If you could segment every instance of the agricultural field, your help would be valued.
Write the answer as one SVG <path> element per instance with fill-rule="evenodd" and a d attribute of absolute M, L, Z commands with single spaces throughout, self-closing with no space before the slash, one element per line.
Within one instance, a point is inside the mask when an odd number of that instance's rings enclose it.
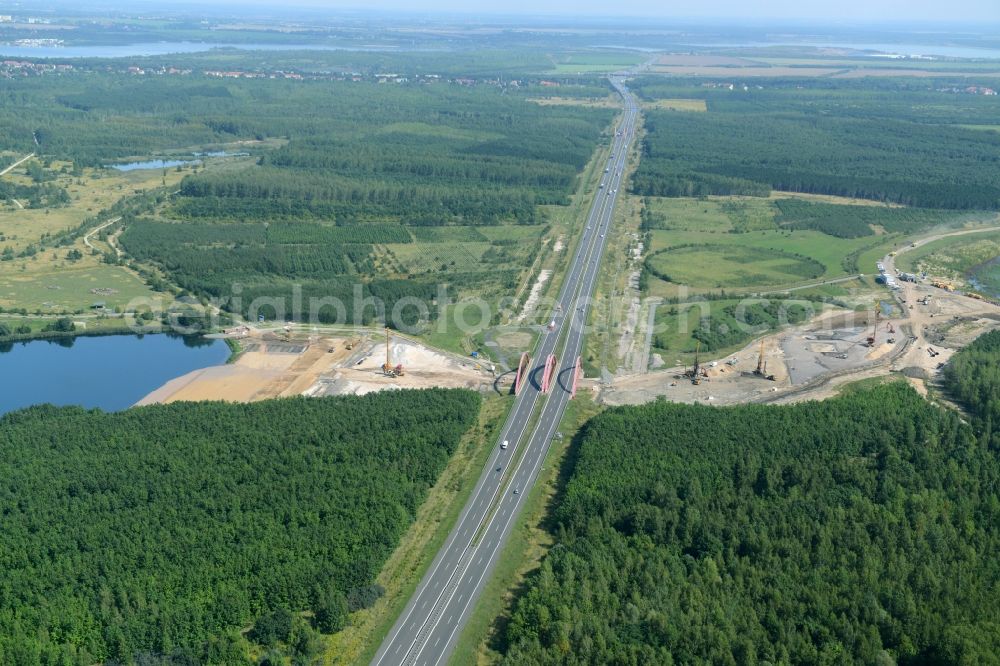
<path fill-rule="evenodd" d="M 646 266 L 655 275 L 666 281 L 703 289 L 708 288 L 723 289 L 753 285 L 765 287 L 818 279 L 825 271 L 825 266 L 814 259 L 777 249 L 731 244 L 697 244 L 670 248 L 654 252 L 647 258 Z"/>
<path fill-rule="evenodd" d="M 654 229 L 647 231 L 650 243 L 645 264 L 648 275 L 648 295 L 673 298 L 682 284 L 690 294 L 724 290 L 736 293 L 758 291 L 765 288 L 782 288 L 813 281 L 835 279 L 854 272 L 846 262 L 852 254 L 869 246 L 878 237 L 841 239 L 814 230 L 796 231 L 772 228 L 739 233 L 733 232 L 733 219 L 714 208 L 697 207 L 706 224 L 702 231 L 680 219 L 677 224 L 681 229 Z M 653 209 L 665 210 L 690 208 L 692 201 L 670 200 L 663 206 L 654 200 Z"/>
<path fill-rule="evenodd" d="M 528 101 L 544 106 L 549 105 L 564 105 L 616 109 L 620 108 L 620 103 L 609 95 L 605 97 L 585 98 L 571 98 L 555 96 L 528 98 Z"/>
<path fill-rule="evenodd" d="M 44 256 L 37 267 L 31 266 L 22 272 L 18 261 L 8 264 L 0 274 L 0 306 L 7 310 L 25 310 L 44 314 L 86 311 L 94 304 L 100 302 L 109 310 L 120 309 L 139 300 L 151 303 L 157 299 L 165 306 L 172 300 L 164 294 L 155 293 L 135 274 L 122 267 L 81 259 L 78 266 L 71 262 Z"/>
<path fill-rule="evenodd" d="M 678 198 L 645 197 L 642 228 L 649 233 L 650 247 L 646 255 L 649 295 L 675 297 L 678 285 L 685 285 L 692 294 L 708 291 L 754 292 L 764 288 L 784 288 L 817 280 L 824 281 L 873 270 L 875 255 L 879 256 L 908 235 L 938 227 L 947 228 L 992 218 L 996 214 L 834 203 L 834 197 L 819 201 L 789 195 L 780 198 L 736 197 Z"/>
<path fill-rule="evenodd" d="M 772 202 L 759 197 L 736 197 L 675 198 L 646 197 L 644 201 L 643 230 L 660 229 L 712 233 L 772 230 L 777 228 L 775 220 L 777 210 Z"/>
<path fill-rule="evenodd" d="M 659 99 L 650 102 L 646 102 L 643 106 L 648 109 L 701 112 L 707 111 L 707 106 L 705 100 L 701 99 Z"/>
<path fill-rule="evenodd" d="M 555 56 L 552 71 L 561 74 L 578 74 L 612 72 L 627 69 L 643 62 L 648 57 L 634 52 L 605 52 L 586 52 L 562 54 Z"/>

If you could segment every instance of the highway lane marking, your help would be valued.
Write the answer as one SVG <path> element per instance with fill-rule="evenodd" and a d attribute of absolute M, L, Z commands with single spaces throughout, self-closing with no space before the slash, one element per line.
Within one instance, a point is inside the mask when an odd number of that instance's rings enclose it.
<path fill-rule="evenodd" d="M 471 516 L 471 510 L 467 509 L 463 513 L 459 522 L 450 534 L 443 550 L 444 554 L 438 558 L 433 569 L 429 574 L 428 582 L 436 577 L 437 572 L 441 565 L 447 560 L 447 556 L 454 546 L 458 535 L 458 530 Z M 378 666 L 388 653 L 388 649 L 398 638 L 406 622 L 416 609 L 420 594 L 409 603 L 409 609 L 404 617 L 400 620 L 380 657 L 372 663 Z M 481 499 L 485 499 L 482 494 L 487 487 L 481 478 L 476 492 Z M 489 463 L 492 467 L 499 458 L 499 450 L 490 457 Z M 520 408 L 516 407 L 511 413 L 510 421 Z M 503 430 L 507 431 L 514 424 L 508 423 Z M 485 514 L 477 519 L 477 524 L 481 523 L 485 516 Z M 411 642 L 407 654 L 411 650 L 417 639 Z M 439 579 L 432 588 L 436 590 L 440 585 Z M 421 594 L 428 589 L 427 583 L 422 588 Z M 441 597 L 442 592 L 435 601 L 435 606 Z M 462 548 L 462 554 L 466 550 L 467 546 Z M 449 580 L 455 575 L 453 570 Z M 494 491 L 493 497 L 497 496 Z M 534 407 L 532 403 L 532 412 Z"/>
<path fill-rule="evenodd" d="M 514 451 L 523 437 L 528 418 L 533 413 L 540 391 L 533 391 L 530 402 L 526 398 L 518 402 L 510 412 L 498 441 L 510 438 L 510 433 L 519 423 L 521 428 L 520 435 L 515 438 Z M 388 648 L 398 638 L 403 626 L 416 609 L 419 597 L 412 600 L 404 617 L 398 623 L 381 656 L 373 662 L 374 666 L 378 666 L 388 653 Z M 441 552 L 447 553 L 452 549 L 458 536 L 458 529 L 472 517 L 472 509 L 466 508 L 462 513 L 458 523 L 450 534 Z M 477 499 L 481 504 L 488 499 L 482 494 L 488 488 L 485 478 L 481 475 L 475 490 Z M 428 582 L 437 575 L 438 570 L 445 561 L 446 556 L 437 557 L 433 568 L 426 576 Z M 500 459 L 500 452 L 497 448 L 488 460 L 491 468 Z M 486 508 L 492 505 L 500 489 L 499 484 L 489 498 Z M 480 525 L 486 516 L 486 512 L 476 518 L 476 526 Z M 529 404 L 527 415 L 522 414 L 525 404 Z M 543 354 L 548 340 L 547 338 L 542 345 Z M 440 585 L 439 580 L 435 585 L 434 590 Z M 565 291 L 565 283 L 560 290 Z M 411 650 L 416 639 L 411 644 Z M 428 589 L 425 584 L 423 590 Z"/>
<path fill-rule="evenodd" d="M 481 584 L 494 559 L 499 551 L 499 547 L 490 553 L 490 558 L 486 567 L 483 568 L 480 576 L 473 589 L 477 590 Z M 630 100 L 626 99 L 626 123 L 630 126 L 636 116 L 635 109 Z M 543 442 L 543 449 L 547 452 L 551 440 L 551 436 L 558 423 L 553 419 L 548 432 Z M 560 408 L 564 409 L 564 405 L 569 400 L 563 396 L 568 395 L 565 391 L 559 395 L 561 399 L 556 401 L 556 411 L 558 412 Z M 505 525 L 503 530 L 501 530 L 501 542 L 504 535 L 507 531 L 517 511 L 515 511 Z M 542 455 L 538 456 L 531 474 L 537 473 L 538 466 L 545 457 L 544 451 Z M 446 645 L 451 643 L 458 626 L 455 626 L 449 636 Z M 461 615 L 465 614 L 475 595 L 471 595 L 468 603 L 463 608 Z M 628 138 L 626 141 L 630 140 L 633 131 L 629 128 L 625 133 Z M 574 341 L 574 346 L 581 342 L 579 334 Z M 591 273 L 591 278 L 589 281 L 592 285 L 594 277 L 597 273 Z M 534 437 L 537 432 L 537 427 L 536 432 L 532 433 L 532 437 L 529 441 L 529 446 Z M 440 662 L 444 655 L 442 654 L 436 662 Z M 605 243 L 601 243 L 601 251 L 602 253 Z M 546 409 L 551 404 L 547 402 Z M 543 418 L 545 414 L 543 410 Z M 490 546 L 493 546 L 491 541 Z M 515 501 L 515 508 L 517 504 Z"/>
<path fill-rule="evenodd" d="M 594 234 L 590 234 L 590 243 L 583 242 L 578 249 L 574 261 L 570 270 L 571 281 L 565 281 L 561 288 L 557 301 L 561 306 L 566 300 L 567 292 L 571 292 L 570 297 L 574 297 L 581 292 L 580 279 L 581 268 L 580 261 L 581 257 L 585 257 L 583 267 L 586 268 L 586 258 L 590 257 L 596 249 L 599 257 L 608 241 L 595 239 Z M 616 197 L 612 197 L 604 196 L 595 201 L 588 217 L 588 225 L 589 227 L 596 216 L 601 221 L 598 225 L 607 227 L 607 225 L 613 215 L 614 205 Z M 528 418 L 532 414 L 541 392 L 536 390 L 532 394 L 530 401 L 520 401 L 511 414 L 511 416 L 503 431 L 508 432 L 518 424 L 515 422 L 522 418 L 521 413 L 525 404 L 530 404 L 527 413 Z M 622 151 L 617 161 L 623 164 L 627 155 L 627 145 L 633 135 L 630 129 L 621 141 L 616 141 L 613 149 Z M 541 349 L 543 357 L 547 353 L 553 353 L 558 340 L 558 336 L 548 336 L 543 342 Z M 631 124 L 634 120 L 636 114 L 634 105 L 626 103 L 626 124 Z M 588 289 L 592 286 L 595 275 L 593 271 L 583 270 L 583 282 L 588 285 Z M 482 476 L 477 491 L 477 497 L 481 503 L 485 499 L 481 492 L 487 488 Z M 547 451 L 555 424 L 550 425 L 549 432 L 543 442 L 543 450 Z M 556 413 L 565 407 L 565 399 L 556 400 Z M 525 420 L 520 423 L 522 429 L 519 436 L 515 441 L 519 444 L 525 433 L 523 429 L 527 424 Z M 540 428 L 536 425 L 535 432 L 531 433 L 528 440 L 529 449 Z M 437 563 L 431 574 L 431 578 L 436 575 L 436 571 L 444 561 L 445 558 L 441 558 Z M 529 476 L 536 472 L 542 458 L 536 458 L 533 471 Z M 570 337 L 573 339 L 573 347 L 576 347 L 579 342 L 579 335 L 575 335 Z M 472 515 L 468 510 L 463 513 L 463 522 Z M 451 546 L 457 533 L 456 530 L 449 539 L 449 547 Z M 490 465 L 494 464 L 494 459 L 499 459 L 499 454 L 494 454 L 490 460 Z M 395 641 L 398 636 L 400 630 L 398 628 L 390 642 Z M 621 179 L 620 174 L 611 181 L 620 184 Z M 417 604 L 413 603 L 407 617 L 412 613 Z M 419 639 L 419 635 L 411 644 L 411 649 Z M 494 499 L 500 488 L 499 484 L 493 495 Z M 487 516 L 484 515 L 478 521 L 480 525 Z M 374 663 L 379 664 L 385 656 L 383 652 L 383 656 Z M 543 417 L 548 410 L 547 408 L 549 403 L 546 403 L 546 409 L 543 409 Z M 521 458 L 518 466 L 519 468 L 526 458 Z M 435 589 L 440 586 L 440 581 L 435 582 Z M 418 657 L 426 643 L 418 651 L 416 656 Z M 439 622 L 435 622 L 431 630 L 432 632 Z M 571 322 L 575 320 L 575 312 L 570 319 Z M 562 316 L 557 318 L 562 322 L 566 317 Z M 495 550 L 490 559 L 491 563 L 496 552 Z M 449 579 L 449 585 L 454 575 L 456 570 Z M 488 543 L 488 547 L 492 548 L 493 542 Z M 519 503 L 515 498 L 515 509 Z M 452 601 L 448 600 L 445 605 L 449 605 Z M 494 519 L 490 519 L 489 523 L 491 525 Z M 443 592 L 438 598 L 439 602 Z M 510 520 L 506 523 L 509 527 Z M 584 236 L 585 240 L 587 235 L 585 232 Z M 599 238 L 603 240 L 603 234 Z M 606 204 L 611 203 L 610 207 Z M 487 531 L 490 529 L 488 524 Z M 492 506 L 492 500 L 489 505 Z M 434 605 L 437 606 L 437 600 Z M 503 533 L 500 534 L 502 539 Z M 451 639 L 449 636 L 449 643 Z"/>
<path fill-rule="evenodd" d="M 471 594 L 468 602 L 463 607 L 459 617 L 465 616 L 472 601 L 475 597 L 475 590 L 479 589 L 486 574 L 500 550 L 500 542 L 502 542 L 503 534 L 507 532 L 511 523 L 514 519 L 516 512 L 514 512 L 505 524 L 501 532 L 501 538 L 497 548 L 492 550 L 486 566 L 482 568 L 480 576 L 473 588 L 473 594 Z M 450 644 L 459 626 L 455 625 L 448 637 L 446 645 Z M 548 432 L 550 436 L 559 423 L 553 419 Z M 536 459 L 535 468 L 536 472 L 539 464 L 544 459 L 545 455 L 543 454 Z M 548 436 L 543 440 L 545 450 L 547 451 L 549 443 L 552 437 Z M 445 654 L 441 654 L 435 663 L 440 663 Z M 417 654 L 418 658 L 422 649 Z M 491 542 L 488 547 L 493 546 Z M 546 408 L 547 406 L 552 403 L 547 403 Z"/>

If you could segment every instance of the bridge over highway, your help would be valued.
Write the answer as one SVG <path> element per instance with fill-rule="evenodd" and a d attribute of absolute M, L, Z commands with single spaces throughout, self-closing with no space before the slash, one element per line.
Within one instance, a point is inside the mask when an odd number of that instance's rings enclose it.
<path fill-rule="evenodd" d="M 472 608 L 488 580 L 521 510 L 574 390 L 577 361 L 582 352 L 584 330 L 625 167 L 628 151 L 634 137 L 638 106 L 621 77 L 610 78 L 623 103 L 623 113 L 615 134 L 605 176 L 592 204 L 582 236 L 566 274 L 550 319 L 556 325 L 540 339 L 538 348 L 530 357 L 536 364 L 526 370 L 514 404 L 486 466 L 458 520 L 413 595 L 371 662 L 375 666 L 446 664 Z M 546 393 L 542 389 L 543 365 L 552 356 L 556 361 Z M 498 445 L 508 440 L 507 449 Z M 536 408 L 540 408 L 540 415 L 535 419 Z"/>

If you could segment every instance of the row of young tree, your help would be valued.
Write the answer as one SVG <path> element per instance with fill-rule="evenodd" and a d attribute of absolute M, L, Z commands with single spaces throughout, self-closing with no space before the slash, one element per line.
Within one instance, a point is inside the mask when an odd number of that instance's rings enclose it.
<path fill-rule="evenodd" d="M 988 664 L 1000 655 L 1000 629 L 994 613 L 1000 605 L 1000 561 L 994 555 L 1000 547 L 1000 451 L 952 412 L 931 406 L 904 383 L 894 382 L 825 401 L 778 407 L 748 405 L 722 408 L 664 403 L 610 409 L 588 423 L 572 449 L 572 471 L 554 513 L 556 542 L 517 600 L 501 641 L 505 663 L 510 665 L 642 663 L 671 664 Z M 1000 336 L 994 335 L 956 358 L 951 385 L 989 417 L 997 407 Z"/>
<path fill-rule="evenodd" d="M 425 269 L 412 275 L 385 274 L 399 268 L 376 263 L 375 244 L 412 243 L 411 229 L 400 225 L 375 223 L 341 226 L 310 223 L 242 223 L 170 222 L 127 216 L 118 243 L 133 259 L 162 268 L 176 285 L 194 294 L 214 299 L 220 306 L 244 317 L 273 319 L 300 318 L 323 323 L 350 323 L 369 324 L 379 321 L 410 328 L 435 320 L 439 312 L 439 285 L 448 290 L 447 298 L 456 299 L 473 294 L 492 299 L 516 288 L 521 271 L 533 261 L 538 249 L 538 240 L 532 240 L 532 251 L 512 240 L 496 239 L 480 256 L 480 265 L 473 270 L 458 269 L 442 259 L 441 265 L 422 262 Z M 491 242 L 473 227 L 451 228 L 413 228 L 460 233 L 449 237 Z M 452 251 L 442 243 L 433 243 L 426 252 Z M 152 273 L 147 279 L 155 289 L 166 288 Z M 424 234 L 430 242 L 442 239 Z M 313 308 L 312 301 L 324 304 Z"/>
<path fill-rule="evenodd" d="M 259 644 L 307 652 L 316 645 L 316 630 L 328 634 L 342 627 L 348 611 L 368 605 L 381 593 L 373 584 L 378 572 L 478 412 L 479 396 L 469 391 L 436 389 L 425 391 L 392 391 L 361 397 L 276 400 L 250 404 L 192 403 L 137 408 L 114 414 L 42 405 L 0 418 L 0 496 L 4 528 L 0 534 L 0 659 L 6 664 L 158 663 L 152 655 L 178 655 L 187 659 L 168 663 L 246 663 L 248 645 L 240 630 L 253 625 L 249 638 Z M 310 610 L 313 627 L 299 614 Z"/>
<path fill-rule="evenodd" d="M 458 181 L 451 183 L 428 183 L 354 178 L 347 180 L 332 172 L 302 172 L 263 167 L 238 174 L 224 173 L 187 176 L 182 183 L 180 192 L 183 197 L 172 210 L 179 217 L 192 219 L 334 221 L 342 225 L 368 221 L 381 221 L 415 225 L 476 224 L 493 225 L 502 223 L 533 224 L 538 222 L 536 204 L 558 202 L 541 198 L 529 190 Z"/>
<path fill-rule="evenodd" d="M 778 213 L 775 220 L 780 226 L 791 229 L 813 229 L 837 238 L 856 238 L 876 235 L 875 227 L 880 227 L 884 232 L 909 234 L 934 225 L 955 220 L 957 216 L 974 214 L 914 208 L 832 204 L 809 202 L 796 199 L 780 199 L 775 202 Z"/>

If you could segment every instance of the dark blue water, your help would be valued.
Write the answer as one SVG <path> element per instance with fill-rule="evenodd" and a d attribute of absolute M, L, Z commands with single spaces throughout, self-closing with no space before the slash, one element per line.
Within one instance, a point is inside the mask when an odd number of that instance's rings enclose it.
<path fill-rule="evenodd" d="M 136 170 L 167 168 L 171 168 L 184 165 L 200 163 L 200 160 L 168 160 L 158 159 L 156 160 L 142 161 L 118 164 L 110 165 L 110 168 L 124 172 Z"/>
<path fill-rule="evenodd" d="M 123 335 L 72 338 L 14 343 L 0 346 L 0 414 L 32 405 L 46 402 L 58 405 L 78 405 L 89 408 L 97 407 L 110 411 L 125 409 L 168 381 L 196 369 L 224 363 L 231 352 L 223 341 L 156 334 L 143 336 Z"/>

